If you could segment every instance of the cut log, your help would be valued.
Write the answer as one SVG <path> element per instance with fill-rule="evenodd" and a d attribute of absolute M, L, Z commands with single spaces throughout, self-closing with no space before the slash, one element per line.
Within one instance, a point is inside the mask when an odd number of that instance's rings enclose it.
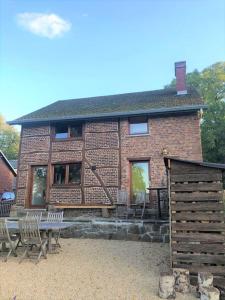
<path fill-rule="evenodd" d="M 159 285 L 159 297 L 163 299 L 173 299 L 176 297 L 175 286 L 175 278 L 173 274 L 169 272 L 160 274 Z"/>
<path fill-rule="evenodd" d="M 174 268 L 173 270 L 173 274 L 175 278 L 175 290 L 176 292 L 185 293 L 189 293 L 190 291 L 190 283 L 189 270 L 180 268 Z"/>
<path fill-rule="evenodd" d="M 220 293 L 218 289 L 214 287 L 205 287 L 201 289 L 200 294 L 201 292 L 200 300 L 220 300 Z"/>
<path fill-rule="evenodd" d="M 201 289 L 199 288 L 212 287 L 213 285 L 213 275 L 211 273 L 205 272 L 199 272 L 198 275 L 198 288 Z"/>

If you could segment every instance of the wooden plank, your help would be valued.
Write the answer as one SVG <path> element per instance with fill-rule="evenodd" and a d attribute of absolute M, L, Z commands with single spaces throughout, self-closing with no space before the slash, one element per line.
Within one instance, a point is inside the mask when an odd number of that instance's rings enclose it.
<path fill-rule="evenodd" d="M 220 182 L 213 182 L 209 183 L 203 182 L 205 183 L 192 183 L 184 184 L 180 183 L 172 184 L 171 187 L 171 192 L 177 192 L 194 191 L 221 191 L 222 189 L 222 183 Z"/>
<path fill-rule="evenodd" d="M 212 212 L 214 213 L 200 212 L 191 213 L 187 212 L 182 212 L 178 213 L 172 213 L 172 220 L 181 221 L 225 221 L 225 217 L 224 212 Z"/>
<path fill-rule="evenodd" d="M 190 174 L 210 174 L 221 173 L 221 170 L 216 168 L 213 168 L 191 164 L 183 162 L 179 162 L 171 161 L 171 175 L 179 174 L 183 173 Z"/>
<path fill-rule="evenodd" d="M 190 242 L 215 243 L 224 243 L 225 241 L 225 235 L 221 234 L 213 233 L 200 233 L 202 234 L 196 233 L 172 233 L 172 241 L 183 242 Z"/>
<path fill-rule="evenodd" d="M 225 255 L 219 255 L 201 254 L 189 254 L 177 253 L 172 255 L 173 261 L 188 262 L 196 262 L 200 264 L 203 263 L 219 264 L 223 265 L 225 262 Z"/>
<path fill-rule="evenodd" d="M 224 209 L 224 204 L 222 203 L 179 203 L 173 204 L 172 202 L 171 207 L 172 211 L 223 211 Z"/>
<path fill-rule="evenodd" d="M 97 208 L 103 208 L 114 209 L 115 207 L 116 206 L 110 205 L 96 205 L 98 204 L 94 205 L 70 205 L 64 204 L 66 205 L 62 204 L 55 204 L 54 207 L 59 208 L 65 209 L 69 208 L 80 209 Z"/>
<path fill-rule="evenodd" d="M 225 273 L 224 271 L 224 275 L 223 273 L 224 277 L 222 278 L 215 278 L 213 279 L 213 283 L 215 287 L 220 288 L 224 290 L 225 290 Z"/>
<path fill-rule="evenodd" d="M 188 223 L 172 223 L 172 230 L 175 231 L 193 231 L 210 232 L 214 232 L 212 231 L 220 232 L 224 232 L 225 230 L 225 224 L 223 223 L 201 223 L 192 222 Z"/>
<path fill-rule="evenodd" d="M 83 161 L 91 168 L 92 172 L 95 176 L 99 182 L 105 193 L 111 204 L 112 206 L 113 204 L 113 200 L 112 196 L 109 192 L 108 188 L 105 185 L 101 177 L 96 170 L 92 169 L 92 165 L 91 164 L 87 159 L 88 158 L 84 157 Z"/>
<path fill-rule="evenodd" d="M 200 252 L 213 253 L 217 254 L 220 253 L 225 253 L 225 245 L 223 244 L 200 244 L 182 243 L 172 243 L 172 250 L 175 251 L 189 252 L 202 253 Z"/>
<path fill-rule="evenodd" d="M 171 193 L 171 201 L 182 202 L 189 202 L 193 201 L 197 202 L 208 201 L 222 201 L 223 197 L 223 193 L 221 191 L 220 193 L 216 192 L 194 192 L 190 193 Z"/>
<path fill-rule="evenodd" d="M 225 273 L 225 266 L 214 266 L 198 265 L 200 266 L 184 264 L 178 262 L 177 264 L 174 264 L 174 267 L 183 268 L 187 269 L 193 274 L 198 274 L 198 272 L 207 272 L 211 273 L 215 275 L 224 275 Z"/>
<path fill-rule="evenodd" d="M 209 173 L 203 174 L 182 174 L 184 173 L 173 175 L 171 177 L 171 182 L 202 182 L 207 181 L 205 182 L 216 181 L 221 181 L 222 179 L 222 172 L 218 173 L 216 173 L 208 174 Z"/>

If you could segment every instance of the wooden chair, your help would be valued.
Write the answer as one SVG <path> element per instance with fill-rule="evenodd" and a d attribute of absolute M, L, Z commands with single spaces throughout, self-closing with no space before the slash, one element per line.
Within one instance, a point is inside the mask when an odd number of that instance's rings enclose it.
<path fill-rule="evenodd" d="M 42 211 L 36 210 L 29 210 L 28 212 L 27 210 L 26 217 L 27 218 L 33 218 L 38 220 L 38 222 L 41 222 L 42 218 Z"/>
<path fill-rule="evenodd" d="M 39 221 L 38 219 L 33 217 L 29 219 L 27 216 L 27 218 L 19 220 L 19 227 L 21 239 L 22 244 L 25 250 L 20 260 L 20 264 L 26 256 L 30 258 L 30 254 L 33 249 L 34 246 L 38 248 L 39 252 L 36 263 L 38 263 L 40 259 L 41 255 L 43 255 L 45 259 L 46 257 L 47 259 L 46 252 L 47 239 L 41 237 L 39 229 Z"/>
<path fill-rule="evenodd" d="M 0 217 L 9 217 L 10 215 L 11 208 L 14 203 L 13 201 L 4 201 L 0 202 Z"/>
<path fill-rule="evenodd" d="M 2 246 L 2 250 L 6 243 L 9 245 L 9 251 L 7 255 L 4 259 L 4 261 L 7 261 L 8 257 L 13 253 L 14 256 L 17 256 L 16 249 L 16 247 L 13 242 L 15 239 L 16 241 L 17 237 L 12 237 L 10 235 L 7 225 L 7 220 L 5 219 L 0 219 L 0 242 Z"/>
<path fill-rule="evenodd" d="M 47 222 L 54 223 L 54 222 L 59 223 L 63 222 L 63 216 L 64 212 L 62 211 L 60 212 L 48 212 L 47 218 Z M 60 229 L 58 230 L 53 230 L 53 238 L 54 238 L 56 243 L 55 244 L 56 247 L 60 247 L 61 249 L 61 246 L 59 242 L 60 236 L 60 234 L 61 230 Z"/>
<path fill-rule="evenodd" d="M 117 198 L 117 202 L 115 203 L 116 207 L 116 216 L 119 217 L 124 217 L 128 218 L 129 215 L 134 215 L 134 209 L 131 208 L 130 205 L 128 197 L 128 192 L 124 190 L 118 190 Z"/>
<path fill-rule="evenodd" d="M 141 213 L 140 214 L 141 220 L 144 217 L 146 205 L 146 200 L 147 196 L 146 192 L 137 192 L 136 194 L 136 198 L 135 203 L 138 205 L 140 205 L 140 208 L 137 208 L 135 211 L 135 216 L 137 216 L 137 211 Z"/>

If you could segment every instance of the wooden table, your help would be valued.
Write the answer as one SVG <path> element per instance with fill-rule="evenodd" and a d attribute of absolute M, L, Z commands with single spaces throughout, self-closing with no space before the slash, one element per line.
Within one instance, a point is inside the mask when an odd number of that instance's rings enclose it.
<path fill-rule="evenodd" d="M 60 230 L 68 228 L 74 226 L 74 222 L 50 222 L 44 221 L 39 223 L 39 230 L 43 232 L 46 232 L 48 239 L 48 251 L 49 253 L 53 253 L 52 248 L 52 232 L 55 230 Z M 19 233 L 19 226 L 18 221 L 7 221 L 7 226 L 10 232 Z"/>

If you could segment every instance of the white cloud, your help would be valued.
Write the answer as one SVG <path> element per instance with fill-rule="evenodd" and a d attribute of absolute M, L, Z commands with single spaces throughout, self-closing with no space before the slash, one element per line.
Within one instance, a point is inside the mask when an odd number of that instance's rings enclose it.
<path fill-rule="evenodd" d="M 64 33 L 68 32 L 71 28 L 71 24 L 67 21 L 59 17 L 58 15 L 54 14 L 31 13 L 25 12 L 26 13 L 21 13 L 17 15 L 17 18 L 18 24 L 24 28 L 34 34 L 52 39 L 53 38 L 62 36 Z"/>

